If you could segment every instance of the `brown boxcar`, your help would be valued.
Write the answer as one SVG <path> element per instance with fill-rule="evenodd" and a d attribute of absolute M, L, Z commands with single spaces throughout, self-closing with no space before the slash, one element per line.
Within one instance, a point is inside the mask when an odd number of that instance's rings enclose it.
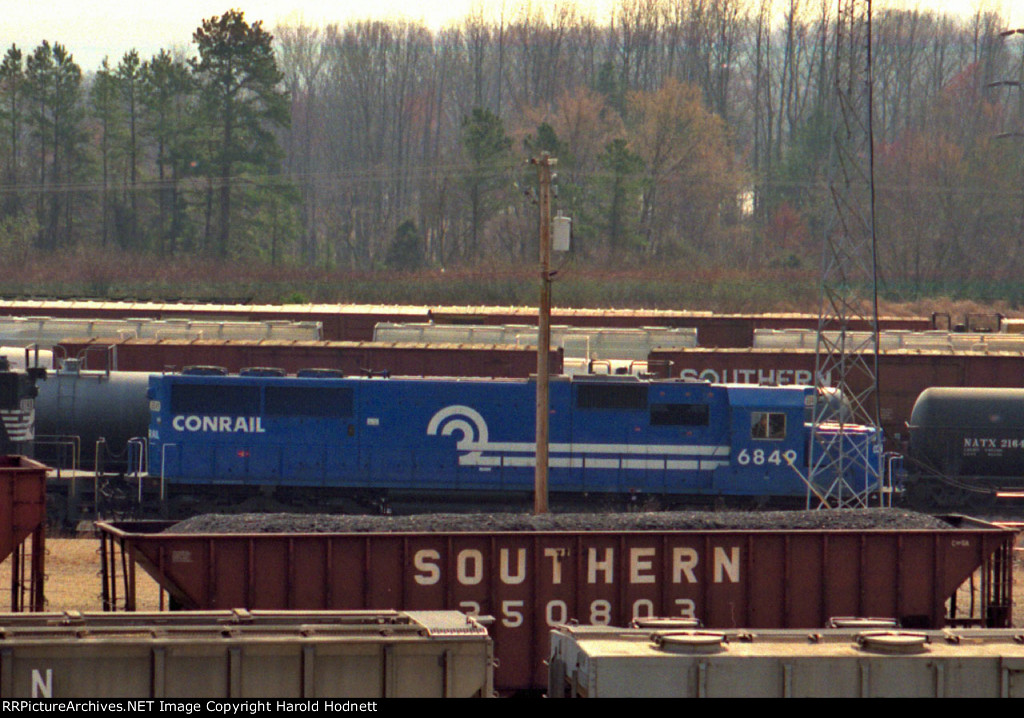
<path fill-rule="evenodd" d="M 277 367 L 291 374 L 303 369 L 324 368 L 340 370 L 349 375 L 359 375 L 364 372 L 387 372 L 392 375 L 525 378 L 537 372 L 537 348 L 516 346 L 394 343 L 390 342 L 190 340 L 152 339 L 70 339 L 59 344 L 55 351 L 65 356 L 83 358 L 86 369 L 157 372 L 182 369 L 187 366 L 218 366 L 234 372 L 253 367 Z M 555 348 L 550 351 L 549 371 L 558 375 L 563 369 L 563 350 Z"/>
<path fill-rule="evenodd" d="M 746 628 L 821 627 L 834 616 L 891 616 L 908 626 L 939 627 L 947 623 L 951 596 L 980 568 L 983 588 L 970 619 L 992 626 L 1009 626 L 1012 589 L 1008 570 L 1015 532 L 978 522 L 946 530 L 828 530 L 760 531 L 724 530 L 601 532 L 597 531 L 271 534 L 175 534 L 168 522 L 98 523 L 105 551 L 104 588 L 113 603 L 118 589 L 116 552 L 130 556 L 133 562 L 123 588 L 126 608 L 134 608 L 133 566 L 142 566 L 183 608 L 454 610 L 493 617 L 492 633 L 500 663 L 494 680 L 500 690 L 538 689 L 546 685 L 545 661 L 551 627 L 574 621 L 586 624 L 626 625 L 637 616 L 693 616 L 709 627 Z"/>
<path fill-rule="evenodd" d="M 915 402 L 922 391 L 930 387 L 1024 387 L 1024 352 L 953 352 L 897 350 L 879 353 L 878 374 L 880 421 L 888 439 L 897 447 L 899 439 L 906 437 L 906 423 L 909 419 Z M 813 383 L 816 353 L 811 349 L 698 349 L 681 350 L 655 349 L 649 356 L 649 368 L 660 378 L 678 377 L 730 383 L 805 384 Z M 863 389 L 852 382 L 855 390 Z"/>

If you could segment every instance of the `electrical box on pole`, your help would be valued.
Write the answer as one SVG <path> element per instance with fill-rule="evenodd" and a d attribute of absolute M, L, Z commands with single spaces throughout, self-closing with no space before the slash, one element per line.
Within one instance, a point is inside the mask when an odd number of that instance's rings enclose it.
<path fill-rule="evenodd" d="M 571 218 L 559 215 L 552 218 L 552 251 L 565 252 L 570 251 L 572 223 Z"/>

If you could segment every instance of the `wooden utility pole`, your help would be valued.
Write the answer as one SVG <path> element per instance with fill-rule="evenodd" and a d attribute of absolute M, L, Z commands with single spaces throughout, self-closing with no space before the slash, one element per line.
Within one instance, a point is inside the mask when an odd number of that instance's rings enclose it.
<path fill-rule="evenodd" d="M 538 349 L 536 415 L 536 454 L 534 500 L 534 514 L 548 513 L 549 427 L 549 365 L 550 343 L 551 285 L 550 263 L 551 251 L 551 190 L 552 174 L 551 169 L 558 161 L 547 153 L 530 161 L 538 167 L 539 179 L 539 243 L 541 286 L 538 325 Z"/>

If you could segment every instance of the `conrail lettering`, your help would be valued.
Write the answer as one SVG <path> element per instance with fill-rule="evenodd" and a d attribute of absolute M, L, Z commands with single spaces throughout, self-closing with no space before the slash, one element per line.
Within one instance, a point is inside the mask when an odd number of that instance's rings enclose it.
<path fill-rule="evenodd" d="M 196 415 L 177 415 L 172 420 L 172 426 L 175 431 L 198 432 L 243 433 L 265 433 L 261 417 L 200 416 Z"/>
<path fill-rule="evenodd" d="M 592 585 L 611 585 L 622 580 L 631 585 L 654 584 L 658 582 L 658 568 L 663 564 L 657 547 L 633 547 L 625 550 L 625 563 L 615 548 L 586 547 L 579 580 Z M 707 579 L 714 583 L 739 583 L 741 579 L 740 547 L 713 547 L 710 575 L 699 573 L 700 555 L 696 549 L 685 547 L 671 548 L 669 556 L 669 574 L 663 579 L 675 584 L 695 584 Z M 424 587 L 442 582 L 444 566 L 453 566 L 457 584 L 464 586 L 480 586 L 489 572 L 484 554 L 480 550 L 467 548 L 454 555 L 454 563 L 443 562 L 441 550 L 421 549 L 415 552 L 412 559 L 414 582 Z M 528 572 L 535 565 L 524 548 L 513 550 L 502 548 L 497 553 L 497 580 L 504 585 L 517 585 L 526 581 Z M 574 564 L 567 561 L 569 553 L 565 548 L 539 548 L 542 559 L 537 565 L 552 585 L 560 585 L 570 581 Z"/>

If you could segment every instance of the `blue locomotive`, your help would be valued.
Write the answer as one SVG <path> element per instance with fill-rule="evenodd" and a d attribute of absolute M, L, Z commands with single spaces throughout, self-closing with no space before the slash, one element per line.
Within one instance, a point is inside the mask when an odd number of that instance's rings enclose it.
<path fill-rule="evenodd" d="M 536 386 L 533 380 L 484 380 L 420 378 L 312 378 L 166 374 L 150 376 L 149 475 L 159 477 L 167 487 L 287 487 L 291 489 L 343 489 L 383 498 L 411 494 L 432 496 L 442 504 L 461 496 L 529 495 L 534 483 Z M 815 397 L 813 386 L 767 387 L 637 379 L 633 377 L 557 377 L 550 384 L 549 490 L 553 496 L 668 498 L 667 504 L 695 497 L 806 498 L 808 491 L 809 412 Z M 853 461 L 845 465 L 845 484 L 857 491 L 870 492 L 877 472 Z M 863 442 L 862 456 L 881 458 L 874 448 L 881 440 L 873 429 L 845 433 L 844 441 Z"/>

